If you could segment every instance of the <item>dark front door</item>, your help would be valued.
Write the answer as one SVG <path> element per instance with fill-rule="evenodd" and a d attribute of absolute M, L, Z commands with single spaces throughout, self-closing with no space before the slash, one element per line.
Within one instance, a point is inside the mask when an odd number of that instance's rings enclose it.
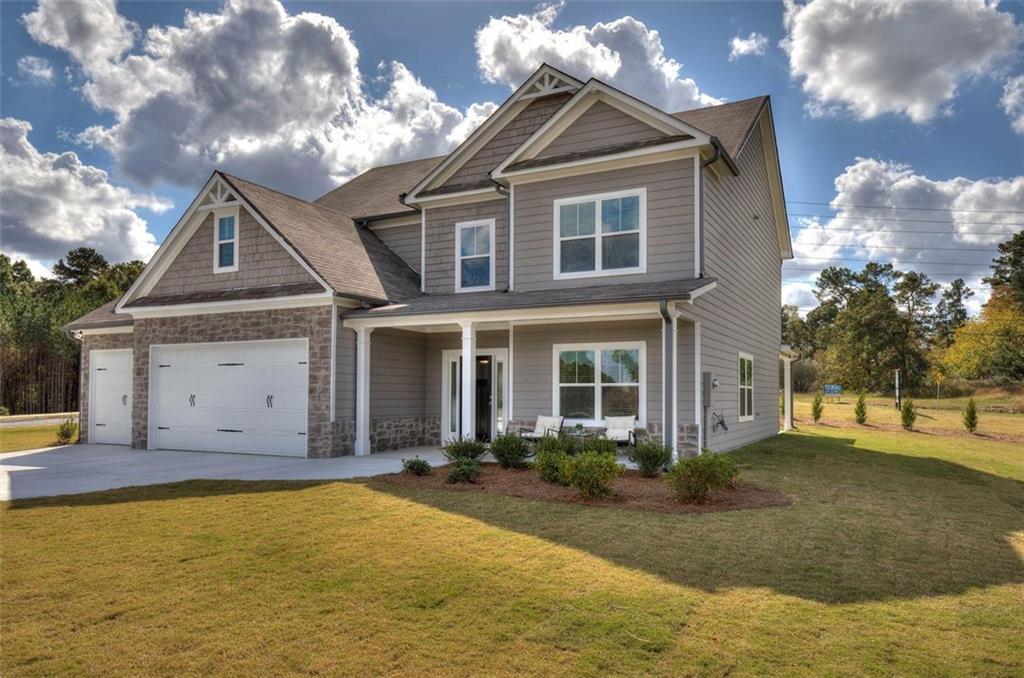
<path fill-rule="evenodd" d="M 492 384 L 491 384 L 493 360 L 492 356 L 481 355 L 476 357 L 475 363 L 476 367 L 475 373 L 476 393 L 476 428 L 475 435 L 478 440 L 487 441 L 491 440 L 492 402 Z"/>

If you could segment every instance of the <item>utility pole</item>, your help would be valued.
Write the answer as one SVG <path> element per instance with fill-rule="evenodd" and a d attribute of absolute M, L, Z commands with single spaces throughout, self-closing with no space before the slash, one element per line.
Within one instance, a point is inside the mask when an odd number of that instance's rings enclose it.
<path fill-rule="evenodd" d="M 897 410 L 901 409 L 900 382 L 900 370 L 898 367 L 895 371 L 895 406 Z"/>

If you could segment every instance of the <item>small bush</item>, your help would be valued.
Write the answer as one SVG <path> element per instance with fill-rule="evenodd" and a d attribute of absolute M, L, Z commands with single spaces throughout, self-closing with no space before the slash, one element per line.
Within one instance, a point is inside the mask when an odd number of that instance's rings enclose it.
<path fill-rule="evenodd" d="M 907 430 L 912 430 L 917 417 L 916 407 L 911 399 L 903 400 L 900 411 L 902 427 Z"/>
<path fill-rule="evenodd" d="M 615 455 L 593 451 L 586 451 L 574 456 L 564 456 L 561 462 L 560 474 L 565 483 L 577 490 L 583 498 L 596 498 L 611 495 L 610 483 L 622 472 L 623 467 L 615 462 Z"/>
<path fill-rule="evenodd" d="M 565 484 L 561 472 L 562 466 L 562 462 L 571 457 L 560 448 L 552 446 L 548 446 L 538 450 L 534 459 L 534 467 L 543 481 L 558 484 Z"/>
<path fill-rule="evenodd" d="M 404 459 L 402 462 L 404 472 L 414 475 L 421 476 L 429 474 L 431 471 L 431 466 L 427 461 L 417 457 L 410 459 Z"/>
<path fill-rule="evenodd" d="M 78 430 L 78 425 L 74 418 L 69 417 L 59 424 L 56 431 L 58 444 L 69 444 L 77 434 Z"/>
<path fill-rule="evenodd" d="M 491 453 L 502 468 L 526 468 L 528 464 L 527 460 L 531 453 L 530 446 L 525 440 L 514 434 L 506 433 L 495 438 L 491 445 Z"/>
<path fill-rule="evenodd" d="M 657 477 L 671 461 L 672 452 L 670 447 L 655 441 L 648 441 L 637 444 L 629 455 L 630 461 L 636 464 L 641 474 L 645 477 Z"/>
<path fill-rule="evenodd" d="M 867 419 L 867 409 L 866 404 L 865 395 L 862 391 L 858 396 L 854 411 L 856 423 L 862 425 L 866 423 Z"/>
<path fill-rule="evenodd" d="M 467 458 L 462 458 L 454 461 L 450 469 L 447 478 L 447 482 L 453 484 L 462 482 L 471 483 L 475 483 L 480 473 L 480 464 L 478 460 Z"/>
<path fill-rule="evenodd" d="M 819 422 L 823 413 L 823 401 L 821 393 L 816 393 L 812 401 L 811 409 L 812 417 L 815 423 Z"/>
<path fill-rule="evenodd" d="M 575 437 L 563 436 L 546 436 L 535 442 L 534 449 L 538 455 L 544 452 L 558 452 L 569 455 L 576 455 L 579 451 L 579 443 Z"/>
<path fill-rule="evenodd" d="M 615 441 L 596 435 L 591 435 L 582 439 L 578 446 L 581 452 L 596 452 L 604 454 L 608 454 L 615 456 L 617 452 L 617 445 Z"/>
<path fill-rule="evenodd" d="M 666 480 L 675 491 L 682 502 L 704 502 L 711 491 L 734 485 L 739 473 L 732 459 L 724 454 L 715 454 L 706 450 L 699 456 L 682 460 L 671 468 L 665 476 Z"/>
<path fill-rule="evenodd" d="M 459 438 L 445 441 L 443 451 L 445 458 L 452 462 L 454 462 L 465 459 L 479 461 L 487 452 L 486 446 L 483 442 L 470 438 Z"/>
<path fill-rule="evenodd" d="M 963 422 L 965 427 L 969 432 L 974 433 L 977 428 L 978 422 L 976 405 L 974 399 L 970 398 L 967 403 L 963 416 Z"/>
<path fill-rule="evenodd" d="M 10 415 L 10 411 L 8 407 L 0 405 L 0 416 L 8 416 Z"/>

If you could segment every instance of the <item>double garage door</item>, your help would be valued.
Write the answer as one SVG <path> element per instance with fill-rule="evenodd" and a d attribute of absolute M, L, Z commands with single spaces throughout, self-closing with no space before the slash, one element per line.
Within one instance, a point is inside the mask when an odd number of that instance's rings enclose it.
<path fill-rule="evenodd" d="M 289 340 L 154 346 L 151 351 L 150 430 L 153 448 L 297 456 L 307 456 L 308 347 L 306 339 Z"/>

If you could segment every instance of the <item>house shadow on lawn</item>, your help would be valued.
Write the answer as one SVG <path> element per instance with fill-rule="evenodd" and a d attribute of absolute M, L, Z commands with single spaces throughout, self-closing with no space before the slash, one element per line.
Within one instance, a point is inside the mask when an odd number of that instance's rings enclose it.
<path fill-rule="evenodd" d="M 369 481 L 370 489 L 579 550 L 626 567 L 638 569 L 679 585 L 712 592 L 735 587 L 759 587 L 821 603 L 848 603 L 959 594 L 975 588 L 1024 582 L 1024 483 L 939 460 L 855 448 L 853 439 L 788 435 L 744 449 L 734 455 L 747 480 L 778 488 L 795 500 L 791 507 L 690 515 L 674 515 L 531 501 L 473 492 L 415 490 L 381 481 Z"/>

